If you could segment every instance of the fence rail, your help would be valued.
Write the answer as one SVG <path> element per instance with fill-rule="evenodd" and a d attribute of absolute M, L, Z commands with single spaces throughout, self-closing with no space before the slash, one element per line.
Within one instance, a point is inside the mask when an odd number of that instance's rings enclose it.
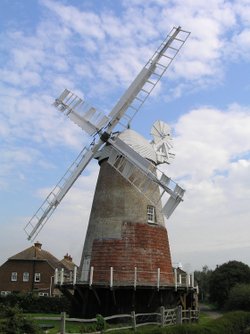
<path fill-rule="evenodd" d="M 133 311 L 129 314 L 122 314 L 103 317 L 106 323 L 111 320 L 117 319 L 121 319 L 121 322 L 125 325 L 122 327 L 115 327 L 104 329 L 104 328 L 100 331 L 92 332 L 87 334 L 104 333 L 108 332 L 128 329 L 132 329 L 136 332 L 136 328 L 143 326 L 152 325 L 157 325 L 162 327 L 185 323 L 190 322 L 198 321 L 199 315 L 199 310 L 182 310 L 182 307 L 180 306 L 170 309 L 166 309 L 162 306 L 159 313 L 137 313 L 137 314 Z M 76 322 L 84 324 L 93 323 L 98 323 L 98 318 L 87 319 L 71 318 L 67 318 L 65 312 L 62 312 L 60 316 L 56 317 L 35 317 L 34 320 L 42 320 L 47 321 L 49 320 L 60 321 L 61 325 L 60 334 L 67 334 L 66 328 L 66 324 L 70 322 Z M 124 320 L 123 319 L 127 319 L 128 323 L 124 324 Z M 81 334 L 79 333 L 73 333 L 76 334 Z"/>

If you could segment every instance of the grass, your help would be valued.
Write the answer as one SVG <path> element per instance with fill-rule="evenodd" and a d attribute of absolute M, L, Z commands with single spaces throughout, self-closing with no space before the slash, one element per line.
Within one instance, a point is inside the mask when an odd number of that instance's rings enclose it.
<path fill-rule="evenodd" d="M 199 324 L 204 325 L 206 325 L 212 322 L 213 320 L 210 316 L 205 313 L 200 313 L 199 318 Z"/>
<path fill-rule="evenodd" d="M 42 327 L 43 325 L 48 326 L 53 326 L 53 328 L 48 328 L 47 331 L 48 334 L 58 334 L 59 331 L 60 333 L 61 325 L 61 320 L 41 320 L 35 319 L 33 318 L 43 317 L 47 318 L 60 317 L 60 315 L 58 314 L 35 313 L 34 313 L 28 313 L 25 315 L 29 318 L 34 319 L 35 323 L 39 325 L 39 327 Z M 96 331 L 94 323 L 90 324 L 87 324 L 75 322 L 66 322 L 66 332 L 69 333 L 85 333 L 89 332 Z"/>

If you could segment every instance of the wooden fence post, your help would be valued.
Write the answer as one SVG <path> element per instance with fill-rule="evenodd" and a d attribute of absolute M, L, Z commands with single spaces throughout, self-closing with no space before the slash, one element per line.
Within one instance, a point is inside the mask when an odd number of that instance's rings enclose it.
<path fill-rule="evenodd" d="M 59 333 L 64 334 L 66 333 L 66 314 L 67 313 L 63 312 L 61 314 L 61 332 Z"/>
<path fill-rule="evenodd" d="M 162 306 L 160 307 L 161 321 L 161 327 L 164 327 L 165 323 L 165 310 L 164 306 Z"/>
<path fill-rule="evenodd" d="M 91 287 L 93 283 L 93 280 L 94 268 L 92 265 L 90 269 L 89 285 Z"/>
<path fill-rule="evenodd" d="M 176 323 L 178 324 L 182 324 L 182 307 L 183 306 L 179 305 L 176 310 L 177 314 L 176 315 Z"/>
<path fill-rule="evenodd" d="M 58 284 L 58 270 L 56 267 L 54 277 L 54 283 L 55 285 Z"/>
<path fill-rule="evenodd" d="M 160 268 L 157 268 L 157 288 L 159 292 L 160 282 Z"/>
<path fill-rule="evenodd" d="M 77 266 L 74 266 L 73 277 L 73 285 L 77 284 L 76 283 L 77 273 Z"/>
<path fill-rule="evenodd" d="M 60 285 L 63 285 L 64 281 L 64 268 L 62 268 L 60 274 Z"/>
<path fill-rule="evenodd" d="M 110 267 L 110 287 L 112 290 L 113 286 L 113 267 Z"/>
<path fill-rule="evenodd" d="M 175 290 L 176 292 L 178 288 L 177 275 L 177 270 L 178 269 L 174 268 L 174 278 L 175 286 Z"/>
<path fill-rule="evenodd" d="M 132 327 L 135 333 L 136 329 L 136 318 L 135 311 L 132 311 L 131 314 L 132 323 Z"/>
<path fill-rule="evenodd" d="M 137 280 L 137 267 L 134 267 L 134 290 L 136 290 Z"/>

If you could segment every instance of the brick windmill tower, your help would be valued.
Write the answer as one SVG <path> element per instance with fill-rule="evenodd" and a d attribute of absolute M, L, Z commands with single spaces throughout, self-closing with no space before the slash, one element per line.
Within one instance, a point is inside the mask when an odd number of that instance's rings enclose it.
<path fill-rule="evenodd" d="M 154 309 L 163 304 L 170 303 L 170 295 L 167 287 L 171 287 L 174 281 L 169 244 L 163 216 L 169 217 L 182 200 L 184 190 L 156 167 L 160 164 L 168 163 L 172 155 L 171 150 L 172 146 L 169 126 L 161 121 L 154 122 L 151 132 L 153 139 L 151 143 L 136 132 L 130 129 L 131 121 L 165 72 L 190 34 L 179 27 L 172 30 L 108 115 L 98 111 L 67 89 L 55 101 L 54 105 L 59 111 L 63 112 L 74 122 L 95 139 L 88 147 L 84 147 L 80 154 L 25 227 L 29 239 L 33 240 L 76 180 L 93 157 L 99 160 L 100 169 L 85 242 L 73 300 L 75 312 L 84 315 L 92 315 L 97 313 L 108 314 L 121 311 Z M 155 289 L 160 290 L 160 286 L 165 288 L 155 297 Z"/>

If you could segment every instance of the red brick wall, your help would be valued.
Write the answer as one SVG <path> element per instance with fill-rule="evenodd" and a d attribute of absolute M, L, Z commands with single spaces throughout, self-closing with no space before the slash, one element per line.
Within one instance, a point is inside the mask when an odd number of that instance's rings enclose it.
<path fill-rule="evenodd" d="M 94 240 L 91 260 L 91 264 L 94 268 L 94 274 L 93 278 L 94 282 L 105 282 L 109 284 L 110 278 L 110 267 L 114 267 L 114 282 L 118 283 L 122 285 L 127 284 L 133 284 L 134 280 L 134 268 L 137 267 L 137 284 L 146 285 L 156 284 L 157 280 L 157 268 L 160 268 L 160 284 L 173 283 L 173 278 L 171 258 L 168 239 L 167 231 L 163 226 L 137 223 L 124 222 L 122 226 L 122 239 L 110 239 Z"/>
<path fill-rule="evenodd" d="M 0 291 L 10 291 L 29 292 L 33 290 L 42 290 L 45 292 L 49 292 L 51 282 L 51 278 L 54 274 L 54 269 L 45 261 L 36 261 L 14 260 L 9 260 L 3 264 L 0 268 Z M 34 282 L 34 273 L 41 273 L 41 278 L 40 282 Z M 29 272 L 29 282 L 23 282 L 23 272 Z M 12 283 L 11 279 L 11 272 L 17 272 L 17 281 Z"/>

